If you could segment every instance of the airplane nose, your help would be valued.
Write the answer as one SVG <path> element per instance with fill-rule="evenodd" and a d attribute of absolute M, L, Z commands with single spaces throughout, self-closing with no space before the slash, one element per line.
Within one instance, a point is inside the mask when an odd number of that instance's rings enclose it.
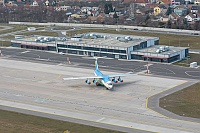
<path fill-rule="evenodd" d="M 110 85 L 110 89 L 114 88 L 113 87 L 113 85 Z"/>

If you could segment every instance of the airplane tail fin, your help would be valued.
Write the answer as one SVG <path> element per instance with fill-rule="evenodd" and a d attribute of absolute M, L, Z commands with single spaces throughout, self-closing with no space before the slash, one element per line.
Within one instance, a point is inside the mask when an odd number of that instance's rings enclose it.
<path fill-rule="evenodd" d="M 98 58 L 95 58 L 95 70 L 99 69 L 98 68 Z"/>
<path fill-rule="evenodd" d="M 94 64 L 95 62 L 95 70 L 98 70 L 98 59 L 101 58 L 105 58 L 103 57 L 93 57 L 95 60 Z"/>

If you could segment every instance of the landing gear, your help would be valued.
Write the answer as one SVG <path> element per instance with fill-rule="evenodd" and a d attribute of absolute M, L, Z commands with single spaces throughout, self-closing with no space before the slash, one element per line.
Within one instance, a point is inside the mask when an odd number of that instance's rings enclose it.
<path fill-rule="evenodd" d="M 84 82 L 90 85 L 91 83 L 88 79 Z"/>

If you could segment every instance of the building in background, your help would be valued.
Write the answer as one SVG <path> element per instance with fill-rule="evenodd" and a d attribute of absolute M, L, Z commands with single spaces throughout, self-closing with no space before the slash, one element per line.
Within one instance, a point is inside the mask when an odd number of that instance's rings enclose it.
<path fill-rule="evenodd" d="M 171 47 L 165 46 L 160 46 L 158 37 L 137 36 L 125 35 L 113 34 L 99 33 L 87 33 L 81 34 L 69 38 L 38 36 L 32 36 L 11 40 L 11 45 L 14 47 L 19 47 L 29 49 L 45 50 L 65 53 L 77 55 L 106 57 L 117 59 L 124 59 L 129 60 L 133 59 L 140 60 L 145 60 L 149 59 L 151 61 L 162 62 L 166 62 L 168 63 L 185 58 L 188 54 L 188 48 Z"/>

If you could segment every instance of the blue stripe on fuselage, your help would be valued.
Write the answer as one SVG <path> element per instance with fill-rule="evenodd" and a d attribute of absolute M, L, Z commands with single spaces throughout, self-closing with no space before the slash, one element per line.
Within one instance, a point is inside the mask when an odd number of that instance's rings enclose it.
<path fill-rule="evenodd" d="M 110 81 L 109 76 L 105 75 L 102 74 L 99 70 L 100 69 L 95 69 L 94 71 L 97 77 L 98 76 L 102 76 L 103 78 L 101 79 L 105 81 L 103 82 L 107 82 Z"/>

